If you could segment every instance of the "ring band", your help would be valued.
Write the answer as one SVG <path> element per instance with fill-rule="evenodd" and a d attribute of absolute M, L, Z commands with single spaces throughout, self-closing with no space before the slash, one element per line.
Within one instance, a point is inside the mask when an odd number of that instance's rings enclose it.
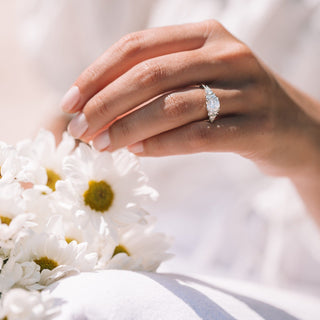
<path fill-rule="evenodd" d="M 213 122 L 218 114 L 220 109 L 220 103 L 219 99 L 211 89 L 207 85 L 201 84 L 202 88 L 205 90 L 206 100 L 206 108 L 207 110 L 210 123 L 214 123 Z"/>

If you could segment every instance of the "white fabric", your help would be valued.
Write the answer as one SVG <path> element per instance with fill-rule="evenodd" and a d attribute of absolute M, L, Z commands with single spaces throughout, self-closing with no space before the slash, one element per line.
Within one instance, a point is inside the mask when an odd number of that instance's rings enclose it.
<path fill-rule="evenodd" d="M 316 79 L 320 71 L 319 61 L 320 49 L 319 37 L 320 33 L 320 0 L 263 0 L 259 1 L 253 0 L 137 0 L 97 0 L 89 2 L 85 0 L 48 0 L 44 2 L 37 0 L 30 0 L 26 2 L 17 1 L 21 17 L 21 42 L 29 53 L 37 62 L 37 67 L 52 83 L 56 87 L 63 91 L 68 88 L 83 69 L 124 34 L 149 27 L 199 21 L 214 18 L 222 22 L 231 32 L 249 45 L 269 66 L 292 82 L 319 99 L 320 95 Z"/>
<path fill-rule="evenodd" d="M 62 280 L 50 286 L 51 295 L 57 299 L 57 304 L 61 309 L 61 313 L 54 319 L 61 320 L 68 320 L 72 319 L 83 320 L 126 320 L 130 319 L 149 320 L 171 319 L 178 320 L 237 320 L 315 320 L 320 313 L 320 300 L 314 298 L 250 284 L 215 278 L 207 279 L 198 279 L 193 277 L 171 274 L 137 273 L 129 271 L 110 270 L 97 273 L 85 273 Z"/>
<path fill-rule="evenodd" d="M 234 155 L 201 154 L 189 156 L 141 160 L 152 183 L 161 192 L 159 202 L 149 205 L 148 210 L 159 217 L 159 229 L 175 236 L 176 242 L 173 250 L 177 257 L 162 269 L 171 270 L 221 274 L 308 291 L 320 295 L 320 245 L 319 232 L 306 214 L 296 193 L 287 180 L 266 178 L 251 163 Z M 320 65 L 320 5 L 318 0 L 215 0 L 161 0 L 157 1 L 139 0 L 106 1 L 102 0 L 89 1 L 83 0 L 52 0 L 42 1 L 34 0 L 26 2 L 18 2 L 21 13 L 21 39 L 29 56 L 35 60 L 43 78 L 62 94 L 82 70 L 123 34 L 147 27 L 217 18 L 231 31 L 250 46 L 269 66 L 305 91 L 320 99 L 319 83 Z M 264 205 L 270 203 L 267 211 Z"/>

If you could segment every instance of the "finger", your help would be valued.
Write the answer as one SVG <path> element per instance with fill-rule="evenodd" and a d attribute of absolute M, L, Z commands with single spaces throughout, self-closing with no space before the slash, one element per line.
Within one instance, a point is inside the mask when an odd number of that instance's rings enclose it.
<path fill-rule="evenodd" d="M 208 34 L 207 22 L 188 24 L 157 28 L 132 33 L 125 36 L 111 47 L 81 74 L 74 84 L 62 100 L 61 106 L 64 111 L 73 113 L 82 109 L 88 100 L 103 88 L 118 77 L 140 62 L 154 57 L 181 51 L 192 50 L 201 47 L 206 41 Z"/>
<path fill-rule="evenodd" d="M 158 134 L 187 124 L 191 122 L 208 119 L 208 113 L 206 107 L 206 99 L 204 90 L 200 88 L 187 88 L 187 89 L 174 92 L 162 96 L 141 108 L 136 110 L 113 123 L 108 129 L 97 136 L 93 141 L 94 147 L 99 150 L 103 150 L 107 148 L 110 151 L 123 147 L 148 138 Z M 219 114 L 222 116 L 239 112 L 244 112 L 245 108 L 243 101 L 243 93 L 239 90 L 232 90 L 214 89 L 215 93 L 219 98 L 222 107 Z"/>
<path fill-rule="evenodd" d="M 163 93 L 198 83 L 214 80 L 222 75 L 230 72 L 225 64 L 217 64 L 204 53 L 194 49 L 194 51 L 181 52 L 155 58 L 145 61 L 132 68 L 94 96 L 86 105 L 83 109 L 83 115 L 80 115 L 86 122 L 79 131 L 74 125 L 78 119 L 77 117 L 70 125 L 70 132 L 73 136 L 87 141 L 97 134 L 97 132 L 109 123 L 147 101 Z"/>
<path fill-rule="evenodd" d="M 162 156 L 187 154 L 203 152 L 230 152 L 243 153 L 247 148 L 249 136 L 246 126 L 248 122 L 248 118 L 241 116 L 232 116 L 215 120 L 214 123 L 203 121 L 194 122 L 178 128 L 165 132 L 142 141 L 128 147 L 130 151 L 140 156 L 151 156 L 155 157 Z"/>

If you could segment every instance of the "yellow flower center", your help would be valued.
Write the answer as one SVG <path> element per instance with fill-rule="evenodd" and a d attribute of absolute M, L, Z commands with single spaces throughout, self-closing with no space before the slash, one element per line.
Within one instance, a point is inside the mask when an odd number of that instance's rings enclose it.
<path fill-rule="evenodd" d="M 5 224 L 9 226 L 12 220 L 11 218 L 3 216 L 0 216 L 1 223 L 4 224 Z"/>
<path fill-rule="evenodd" d="M 123 245 L 119 244 L 119 245 L 115 247 L 112 257 L 113 257 L 118 254 L 121 253 L 126 253 L 129 257 L 130 255 L 128 251 Z"/>
<path fill-rule="evenodd" d="M 99 212 L 104 212 L 108 210 L 111 206 L 113 202 L 114 198 L 114 193 L 110 185 L 104 181 L 99 181 L 99 182 L 91 180 L 88 184 L 89 186 L 88 190 L 85 191 L 83 195 L 84 199 L 85 205 L 89 206 L 92 209 Z"/>
<path fill-rule="evenodd" d="M 1 165 L 0 168 L 0 180 L 2 178 L 1 171 Z"/>
<path fill-rule="evenodd" d="M 76 239 L 68 237 L 65 237 L 65 241 L 68 243 L 72 243 L 70 242 L 74 241 L 78 242 Z"/>
<path fill-rule="evenodd" d="M 54 171 L 50 169 L 46 169 L 47 177 L 48 177 L 47 182 L 47 186 L 51 188 L 54 192 L 56 190 L 55 186 L 57 181 L 62 179 L 61 178 L 55 171 Z"/>
<path fill-rule="evenodd" d="M 49 257 L 42 257 L 33 261 L 40 266 L 40 272 L 41 272 L 45 269 L 52 270 L 57 267 L 58 267 L 58 263 L 57 262 L 53 260 L 48 258 Z"/>

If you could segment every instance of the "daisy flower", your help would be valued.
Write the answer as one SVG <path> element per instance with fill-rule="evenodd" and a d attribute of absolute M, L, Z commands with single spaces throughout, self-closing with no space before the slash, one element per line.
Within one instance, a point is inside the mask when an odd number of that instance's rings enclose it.
<path fill-rule="evenodd" d="M 27 157 L 19 156 L 15 148 L 4 143 L 0 141 L 0 184 L 10 183 L 14 181 L 27 182 L 38 183 L 44 181 L 45 175 L 44 170 L 39 167 L 36 163 Z"/>
<path fill-rule="evenodd" d="M 110 251 L 110 248 L 106 248 L 104 259 L 100 259 L 100 267 L 106 269 L 121 269 L 136 270 L 154 272 L 162 262 L 173 256 L 165 251 L 170 247 L 172 240 L 163 234 L 153 232 L 155 219 L 149 218 L 149 222 L 145 225 L 137 224 L 121 234 L 119 243 Z"/>
<path fill-rule="evenodd" d="M 84 144 L 80 144 L 72 156 L 67 157 L 64 163 L 64 169 L 66 177 L 66 181 L 59 181 L 57 185 L 57 190 L 61 196 L 61 200 L 65 202 L 71 201 L 77 210 L 87 214 L 92 219 L 96 220 L 95 225 L 98 225 L 101 217 L 107 222 L 110 228 L 134 223 L 141 219 L 141 215 L 135 208 L 144 198 L 156 195 L 155 191 L 146 185 L 146 177 L 141 173 L 137 157 L 125 150 L 121 150 L 113 153 L 105 152 L 99 152 Z"/>
<path fill-rule="evenodd" d="M 50 297 L 49 293 L 45 291 L 41 292 L 35 291 L 28 291 L 18 288 L 11 290 L 5 294 L 1 300 L 0 313 L 0 318 L 8 320 L 49 320 L 54 318 L 59 312 L 59 310 L 56 306 L 55 299 Z"/>
<path fill-rule="evenodd" d="M 0 276 L 0 289 L 2 283 L 3 290 L 7 290 L 11 281 L 11 287 L 24 287 L 30 289 L 40 289 L 50 284 L 55 281 L 67 276 L 81 272 L 92 271 L 96 265 L 97 255 L 94 253 L 88 254 L 86 244 L 82 243 L 78 244 L 74 241 L 69 243 L 52 235 L 45 233 L 38 234 L 33 232 L 26 238 L 16 244 L 7 262 L 3 267 Z"/>
<path fill-rule="evenodd" d="M 61 142 L 57 147 L 54 135 L 50 132 L 45 130 L 41 130 L 34 140 L 25 140 L 17 144 L 17 149 L 19 154 L 30 158 L 37 162 L 41 166 L 45 168 L 46 174 L 46 182 L 44 183 L 54 191 L 55 191 L 55 183 L 63 178 L 62 163 L 64 157 L 70 154 L 74 148 L 75 144 L 75 140 L 69 135 L 65 132 Z"/>
<path fill-rule="evenodd" d="M 48 222 L 51 217 L 56 214 L 61 214 L 54 211 L 54 204 L 55 200 L 52 193 L 50 188 L 44 185 L 35 185 L 31 188 L 27 189 L 22 192 L 22 197 L 24 201 L 25 205 L 26 211 L 33 213 L 33 220 L 35 224 L 32 229 L 37 232 L 41 232 L 46 230 Z"/>
<path fill-rule="evenodd" d="M 161 262 L 172 256 L 166 252 L 169 246 L 170 240 L 162 234 L 153 232 L 154 220 L 141 208 L 144 200 L 157 198 L 157 193 L 148 186 L 146 177 L 141 170 L 137 157 L 124 149 L 111 153 L 98 151 L 82 143 L 74 150 L 75 140 L 65 133 L 62 142 L 57 146 L 52 133 L 42 130 L 34 140 L 28 140 L 18 143 L 16 148 L 0 142 L 0 319 L 49 319 L 53 314 L 42 294 L 20 290 L 42 290 L 55 281 L 80 272 L 94 271 L 100 269 L 121 269 L 155 271 Z"/>
<path fill-rule="evenodd" d="M 46 228 L 47 233 L 53 234 L 59 238 L 64 240 L 68 243 L 74 242 L 78 244 L 83 243 L 87 244 L 87 252 L 96 252 L 99 258 L 102 252 L 106 246 L 112 245 L 113 247 L 116 241 L 117 234 L 111 233 L 106 222 L 101 222 L 98 229 L 89 221 L 84 220 L 82 216 L 76 215 L 71 212 L 68 213 L 61 208 L 60 211 L 61 215 L 55 215 L 50 218 Z"/>
<path fill-rule="evenodd" d="M 22 189 L 19 183 L 13 183 L 11 184 L 0 184 L 0 246 L 2 250 L 7 249 L 11 249 L 14 245 L 15 241 L 19 235 L 22 236 L 23 232 L 34 225 L 32 221 L 33 215 L 25 212 L 25 204 L 21 196 Z"/>
<path fill-rule="evenodd" d="M 19 287 L 31 289 L 41 289 L 45 286 L 38 284 L 40 279 L 40 275 L 39 268 L 33 261 L 29 261 L 18 263 L 11 257 L 7 259 L 3 266 L 1 270 L 0 277 L 0 293 L 4 293 L 8 292 L 11 288 L 15 287 Z"/>

